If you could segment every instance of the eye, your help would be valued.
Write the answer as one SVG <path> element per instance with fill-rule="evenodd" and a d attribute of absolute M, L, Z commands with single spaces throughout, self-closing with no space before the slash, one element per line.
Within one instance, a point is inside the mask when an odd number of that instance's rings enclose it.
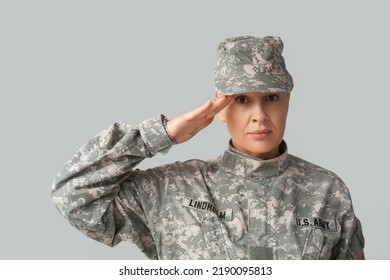
<path fill-rule="evenodd" d="M 245 96 L 238 96 L 236 99 L 237 103 L 241 104 L 245 104 L 249 102 L 248 98 Z"/>
<path fill-rule="evenodd" d="M 273 102 L 277 102 L 275 101 L 279 100 L 279 96 L 275 94 L 271 94 L 273 95 L 267 95 L 265 98 L 266 101 Z"/>

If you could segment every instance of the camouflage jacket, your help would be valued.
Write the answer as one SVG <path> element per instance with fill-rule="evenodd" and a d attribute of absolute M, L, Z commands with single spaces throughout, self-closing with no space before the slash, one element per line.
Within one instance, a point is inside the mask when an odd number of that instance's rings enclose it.
<path fill-rule="evenodd" d="M 333 173 L 289 154 L 285 142 L 281 144 L 282 154 L 275 159 L 265 160 L 250 157 L 236 150 L 230 146 L 222 156 L 210 161 L 192 160 L 165 165 L 143 171 L 132 169 L 145 158 L 167 152 L 174 143 L 166 132 L 161 116 L 144 121 L 135 128 L 119 121 L 100 133 L 81 148 L 58 174 L 52 186 L 52 200 L 63 216 L 84 234 L 109 246 L 114 246 L 122 241 L 134 242 L 150 259 L 357 259 L 363 249 L 364 243 L 360 222 L 355 216 L 349 192 L 340 178 Z"/>

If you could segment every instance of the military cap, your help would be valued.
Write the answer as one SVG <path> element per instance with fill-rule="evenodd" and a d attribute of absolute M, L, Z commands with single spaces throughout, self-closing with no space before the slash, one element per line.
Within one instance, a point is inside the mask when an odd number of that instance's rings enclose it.
<path fill-rule="evenodd" d="M 279 37 L 273 36 L 269 36 L 261 38 L 250 36 L 240 36 L 226 39 L 218 45 L 217 56 L 217 61 L 215 69 L 215 86 L 218 93 L 222 95 L 229 95 L 252 92 L 273 92 L 288 93 L 292 91 L 293 87 L 293 80 L 286 68 L 285 62 L 282 55 L 283 47 L 283 42 Z"/>

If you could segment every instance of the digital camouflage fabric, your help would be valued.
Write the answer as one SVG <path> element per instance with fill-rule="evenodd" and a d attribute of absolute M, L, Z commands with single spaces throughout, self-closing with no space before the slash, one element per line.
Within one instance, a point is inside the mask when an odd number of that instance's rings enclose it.
<path fill-rule="evenodd" d="M 292 91 L 293 87 L 293 80 L 286 68 L 285 62 L 282 55 L 283 47 L 283 43 L 279 36 L 269 36 L 261 38 L 250 36 L 240 36 L 227 39 L 219 44 L 217 52 L 217 60 L 215 70 L 215 85 L 217 92 L 221 95 L 228 95 L 252 92 L 269 92 L 288 93 Z"/>
<path fill-rule="evenodd" d="M 357 259 L 363 250 L 364 240 L 360 223 L 354 213 L 349 191 L 340 178 L 331 172 L 287 153 L 287 145 L 283 142 L 280 147 L 282 154 L 275 159 L 263 160 L 246 155 L 229 146 L 225 153 L 216 159 L 208 161 L 194 160 L 173 163 L 142 171 L 134 169 L 138 163 L 159 153 L 167 153 L 173 143 L 165 131 L 162 118 L 158 116 L 133 127 L 123 123 L 115 123 L 92 139 L 78 151 L 58 174 L 52 186 L 52 200 L 60 212 L 70 223 L 84 234 L 109 246 L 114 246 L 122 241 L 134 242 L 150 259 Z"/>

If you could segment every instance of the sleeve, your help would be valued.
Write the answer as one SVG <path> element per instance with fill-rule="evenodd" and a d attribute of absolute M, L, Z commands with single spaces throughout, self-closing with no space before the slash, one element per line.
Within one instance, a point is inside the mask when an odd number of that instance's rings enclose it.
<path fill-rule="evenodd" d="M 340 240 L 333 250 L 332 255 L 332 259 L 359 260 L 364 259 L 364 250 L 365 242 L 362 229 L 361 223 L 359 219 L 355 216 L 352 210 L 342 217 L 341 226 L 341 236 Z"/>
<path fill-rule="evenodd" d="M 83 146 L 67 163 L 57 175 L 53 183 L 51 195 L 52 201 L 60 212 L 70 223 L 84 234 L 109 246 L 114 246 L 124 240 L 134 242 L 149 258 L 157 259 L 156 246 L 147 223 L 147 219 L 134 186 L 134 180 L 127 180 L 128 178 L 135 177 L 138 171 L 132 169 L 145 158 L 149 158 L 159 153 L 167 153 L 174 143 L 173 139 L 167 133 L 164 122 L 165 117 L 161 115 L 147 120 L 134 128 L 122 122 L 115 123 L 100 133 Z"/>
<path fill-rule="evenodd" d="M 349 241 L 347 252 L 346 259 L 353 260 L 360 260 L 365 259 L 364 252 L 364 248 L 365 242 L 362 229 L 361 223 L 359 219 L 355 218 L 355 225 L 350 242 Z"/>

